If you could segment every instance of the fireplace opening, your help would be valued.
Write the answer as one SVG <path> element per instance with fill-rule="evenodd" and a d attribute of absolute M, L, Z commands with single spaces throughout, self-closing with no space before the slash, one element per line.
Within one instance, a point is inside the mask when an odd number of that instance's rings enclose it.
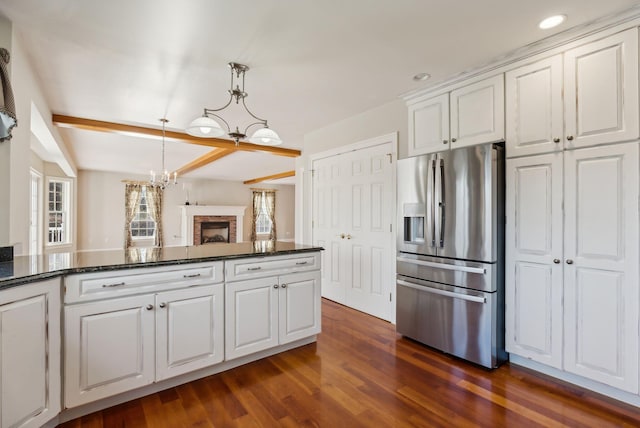
<path fill-rule="evenodd" d="M 201 229 L 200 238 L 201 236 L 200 244 L 215 243 L 226 243 L 230 242 L 230 233 L 229 235 L 230 222 L 226 221 L 218 221 L 214 222 L 202 222 L 200 225 Z"/>

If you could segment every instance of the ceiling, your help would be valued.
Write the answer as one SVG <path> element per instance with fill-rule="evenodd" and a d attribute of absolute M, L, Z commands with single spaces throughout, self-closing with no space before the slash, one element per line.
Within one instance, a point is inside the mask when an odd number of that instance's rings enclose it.
<path fill-rule="evenodd" d="M 301 149 L 305 133 L 392 101 L 405 94 L 487 62 L 517 48 L 594 19 L 638 5 L 636 0 L 551 0 L 523 1 L 503 0 L 397 0 L 323 0 L 191 0 L 184 2 L 161 0 L 19 0 L 0 0 L 0 12 L 12 21 L 33 64 L 52 112 L 57 114 L 160 129 L 159 117 L 169 118 L 168 129 L 181 132 L 205 107 L 218 108 L 227 103 L 230 75 L 227 63 L 233 61 L 251 66 L 246 75 L 247 104 L 255 114 L 268 120 L 284 141 L 283 148 Z M 59 130 L 79 168 L 144 174 L 161 167 L 159 139 L 63 128 Z M 254 152 L 236 152 L 204 167 L 186 173 L 185 177 L 243 180 L 294 170 L 294 158 Z M 167 169 L 176 169 L 211 151 L 209 147 L 167 140 Z M 552 30 L 539 30 L 536 25 L 544 17 L 557 13 L 569 15 L 567 22 Z M 223 114 L 231 125 L 245 126 L 250 122 L 246 114 L 231 108 Z M 414 82 L 411 76 L 424 71 L 433 76 L 428 82 Z"/>

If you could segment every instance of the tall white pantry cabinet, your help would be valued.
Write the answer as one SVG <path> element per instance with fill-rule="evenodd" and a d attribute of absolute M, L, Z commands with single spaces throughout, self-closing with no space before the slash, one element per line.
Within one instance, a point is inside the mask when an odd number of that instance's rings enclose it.
<path fill-rule="evenodd" d="M 634 394 L 639 392 L 639 233 L 639 181 L 638 28 L 631 28 L 522 66 L 505 74 L 507 174 L 506 231 L 506 347 L 510 353 L 601 384 Z"/>

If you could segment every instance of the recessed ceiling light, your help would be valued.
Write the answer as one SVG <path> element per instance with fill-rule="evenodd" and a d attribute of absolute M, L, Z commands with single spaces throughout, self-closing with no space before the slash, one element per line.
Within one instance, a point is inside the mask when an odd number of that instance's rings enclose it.
<path fill-rule="evenodd" d="M 413 78 L 414 81 L 423 81 L 427 80 L 431 77 L 430 74 L 426 73 L 419 73 L 413 76 Z"/>
<path fill-rule="evenodd" d="M 543 20 L 539 23 L 539 28 L 542 29 L 549 29 L 555 27 L 559 25 L 565 21 L 567 17 L 566 15 L 555 15 L 547 18 Z"/>

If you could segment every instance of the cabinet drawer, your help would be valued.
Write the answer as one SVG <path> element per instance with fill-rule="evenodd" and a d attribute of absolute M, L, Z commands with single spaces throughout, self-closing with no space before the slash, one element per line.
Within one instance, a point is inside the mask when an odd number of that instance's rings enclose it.
<path fill-rule="evenodd" d="M 226 281 L 234 281 L 246 279 L 277 275 L 294 272 L 300 272 L 320 269 L 320 259 L 318 251 L 311 253 L 306 253 L 281 256 L 266 257 L 232 260 L 226 262 Z"/>
<path fill-rule="evenodd" d="M 65 303 L 72 303 L 124 296 L 149 292 L 153 292 L 223 282 L 223 262 L 216 262 L 137 269 L 108 271 L 85 274 L 70 275 L 65 278 L 65 288 L 64 299 Z"/>

